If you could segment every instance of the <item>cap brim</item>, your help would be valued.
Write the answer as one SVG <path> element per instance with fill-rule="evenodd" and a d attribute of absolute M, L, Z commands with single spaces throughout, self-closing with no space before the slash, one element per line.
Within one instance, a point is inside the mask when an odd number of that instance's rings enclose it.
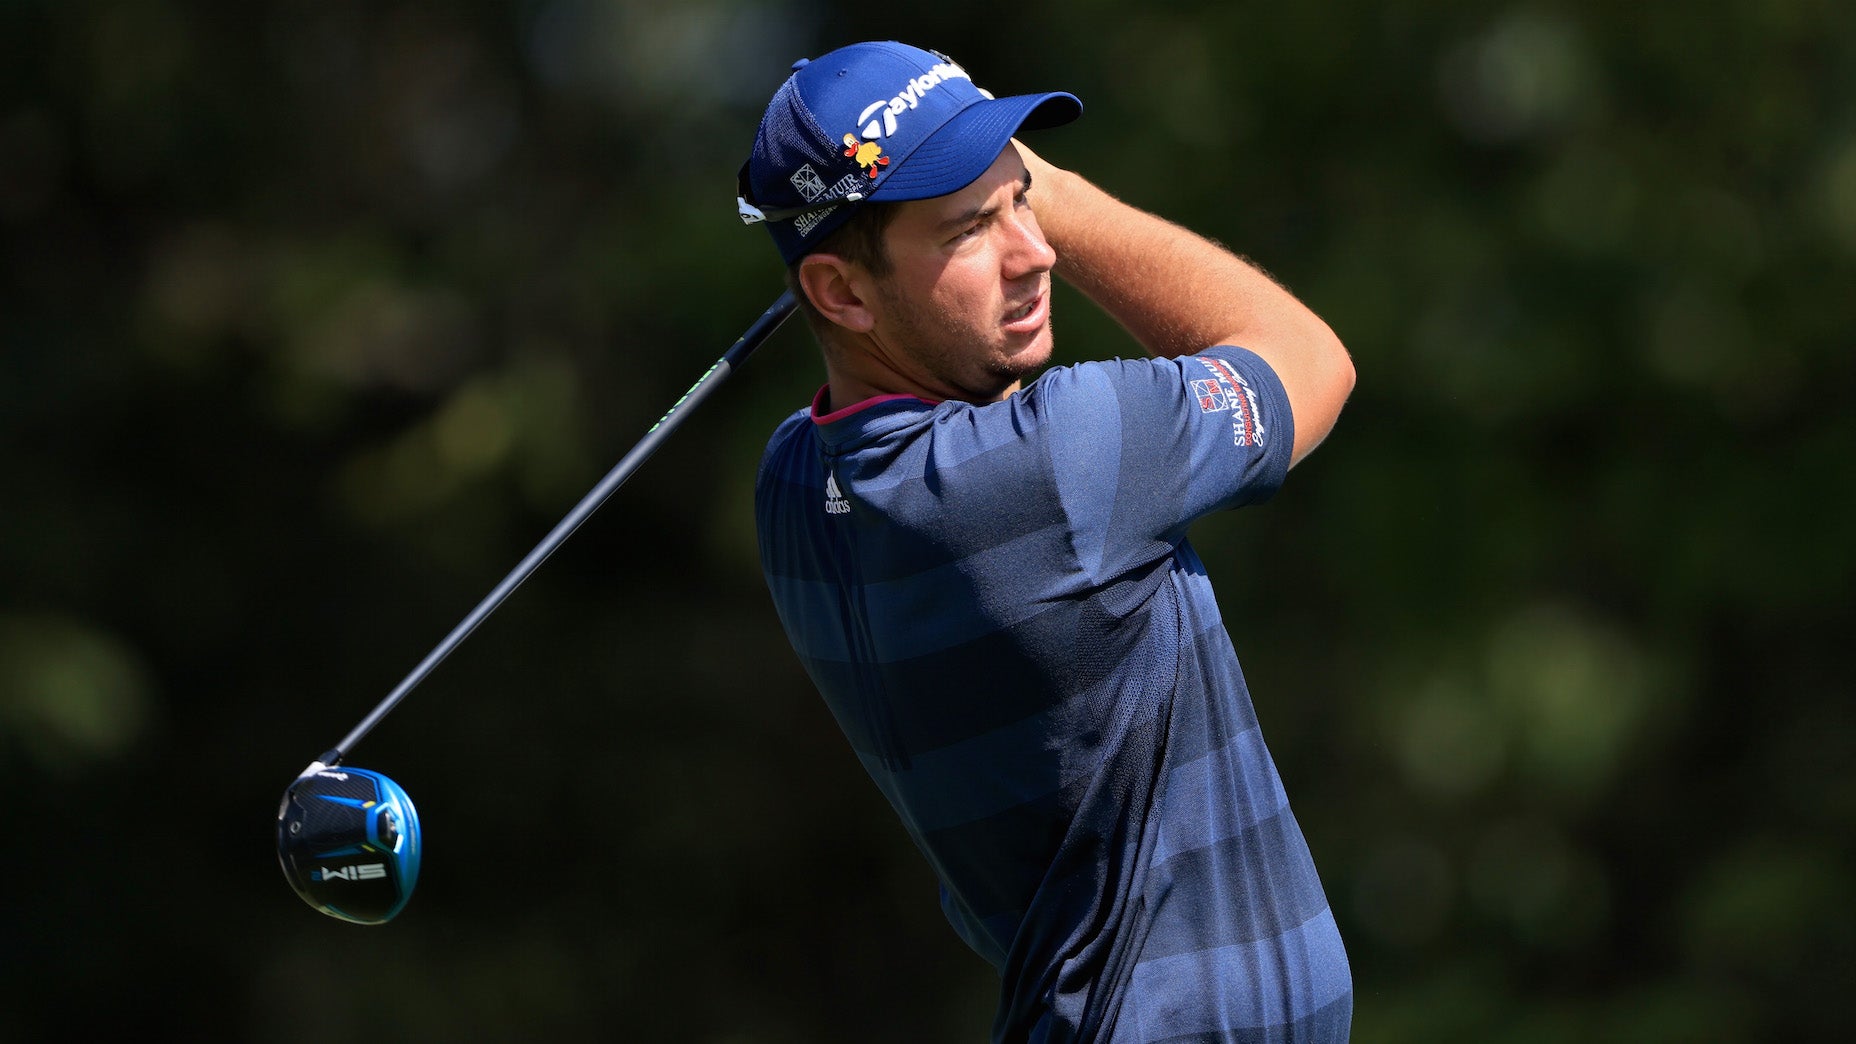
<path fill-rule="evenodd" d="M 1065 91 L 984 100 L 962 110 L 898 162 L 869 196 L 872 201 L 899 201 L 937 197 L 961 190 L 986 172 L 1019 129 L 1042 129 L 1070 123 L 1081 114 L 1081 101 Z"/>

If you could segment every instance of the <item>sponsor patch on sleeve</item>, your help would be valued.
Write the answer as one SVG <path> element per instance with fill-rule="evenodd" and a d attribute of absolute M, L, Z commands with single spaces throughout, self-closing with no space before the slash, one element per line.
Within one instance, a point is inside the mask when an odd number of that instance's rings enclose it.
<path fill-rule="evenodd" d="M 1233 444 L 1240 446 L 1262 447 L 1267 433 L 1261 419 L 1257 396 L 1248 381 L 1225 361 L 1213 358 L 1197 357 L 1197 361 L 1211 374 L 1209 378 L 1189 381 L 1190 390 L 1203 413 L 1232 412 Z"/>

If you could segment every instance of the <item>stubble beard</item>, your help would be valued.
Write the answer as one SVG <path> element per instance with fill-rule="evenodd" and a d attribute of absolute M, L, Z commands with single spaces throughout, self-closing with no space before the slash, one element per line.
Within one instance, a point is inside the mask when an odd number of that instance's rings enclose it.
<path fill-rule="evenodd" d="M 1012 388 L 1036 376 L 1049 361 L 1054 341 L 1051 319 L 1047 318 L 1043 334 L 1048 349 L 1038 353 L 1019 352 L 1008 356 L 988 345 L 984 356 L 973 358 L 976 338 L 971 330 L 947 321 L 947 313 L 937 309 L 922 307 L 886 286 L 879 287 L 885 307 L 912 336 L 911 347 L 913 361 L 938 383 L 958 391 L 957 400 L 979 403 L 995 401 Z"/>

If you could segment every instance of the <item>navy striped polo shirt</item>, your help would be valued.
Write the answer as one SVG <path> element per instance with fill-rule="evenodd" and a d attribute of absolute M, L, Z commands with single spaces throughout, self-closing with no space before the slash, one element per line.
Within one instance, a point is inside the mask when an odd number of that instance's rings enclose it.
<path fill-rule="evenodd" d="M 977 405 L 889 395 L 822 416 L 802 409 L 777 428 L 757 476 L 757 521 L 764 573 L 788 639 L 862 763 L 940 879 L 942 909 L 959 936 L 1002 975 L 994 1041 L 1345 1041 L 1353 992 L 1342 940 L 1269 753 L 1203 565 L 1185 537 L 1194 518 L 1267 499 L 1286 476 L 1293 441 L 1290 408 L 1275 373 L 1251 351 L 1220 346 L 1188 358 L 1095 362 L 1052 370 L 1000 403 Z"/>

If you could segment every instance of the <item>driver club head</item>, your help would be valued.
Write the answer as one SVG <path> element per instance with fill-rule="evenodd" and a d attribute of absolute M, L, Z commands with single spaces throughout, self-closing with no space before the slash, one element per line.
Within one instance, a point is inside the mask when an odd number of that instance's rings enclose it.
<path fill-rule="evenodd" d="M 342 766 L 325 767 L 319 762 L 285 789 L 278 815 L 278 858 L 288 882 L 309 905 L 330 916 L 360 924 L 382 924 L 394 917 L 407 904 L 417 879 L 421 852 L 418 818 L 410 799 L 398 785 L 380 773 Z"/>

